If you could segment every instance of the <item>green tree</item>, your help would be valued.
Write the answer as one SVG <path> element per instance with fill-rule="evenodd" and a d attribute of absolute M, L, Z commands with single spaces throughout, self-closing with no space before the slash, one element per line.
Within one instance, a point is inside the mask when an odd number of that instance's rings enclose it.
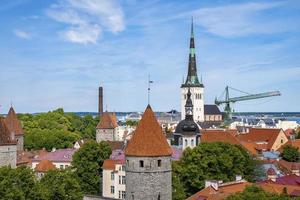
<path fill-rule="evenodd" d="M 24 142 L 25 148 L 30 149 L 40 149 L 44 147 L 48 150 L 51 150 L 53 147 L 58 148 L 63 148 L 72 147 L 74 142 L 80 139 L 95 139 L 95 129 L 98 122 L 100 118 L 94 118 L 90 115 L 83 117 L 78 116 L 73 113 L 65 113 L 61 108 L 50 112 L 37 114 L 33 115 L 29 114 L 20 114 L 18 115 L 23 125 L 25 133 L 25 138 Z"/>
<path fill-rule="evenodd" d="M 180 166 L 176 163 L 178 162 L 174 161 L 172 163 L 172 199 L 175 200 L 181 200 L 186 198 L 186 196 L 183 185 L 180 180 L 180 178 L 177 174 L 179 173 L 180 169 L 179 170 Z"/>
<path fill-rule="evenodd" d="M 280 194 L 270 193 L 265 191 L 261 188 L 257 186 L 253 185 L 245 188 L 245 189 L 243 192 L 234 194 L 226 198 L 226 200 L 292 200 L 285 194 Z"/>
<path fill-rule="evenodd" d="M 226 143 L 222 143 L 218 142 L 216 143 L 202 143 L 196 147 L 192 149 L 188 148 L 183 152 L 183 155 L 178 164 L 179 165 L 173 173 L 178 177 L 183 186 L 187 196 L 189 196 L 195 193 L 204 187 L 204 180 L 216 179 L 215 180 L 231 181 L 235 179 L 236 175 L 241 175 L 249 181 L 253 180 L 254 176 L 255 161 L 241 146 L 237 145 L 233 145 Z"/>
<path fill-rule="evenodd" d="M 83 196 L 80 186 L 78 182 L 71 170 L 66 170 L 62 171 L 58 170 L 49 170 L 43 177 L 40 181 L 40 187 L 44 198 L 48 200 L 82 200 Z"/>
<path fill-rule="evenodd" d="M 110 147 L 108 143 L 104 142 L 98 143 L 94 141 L 89 141 L 83 145 L 73 156 L 72 167 L 73 165 L 74 172 L 80 184 L 82 189 L 85 194 L 100 194 L 101 190 L 100 186 L 101 180 L 100 176 L 102 176 L 102 165 L 104 160 L 109 158 L 112 152 Z"/>
<path fill-rule="evenodd" d="M 284 146 L 282 154 L 282 158 L 287 161 L 290 162 L 295 162 L 299 161 L 299 157 L 300 155 L 298 151 L 298 148 L 296 147 L 291 146 L 293 145 L 287 145 L 285 146 Z"/>
<path fill-rule="evenodd" d="M 36 180 L 33 172 L 31 169 L 24 167 L 19 167 L 15 169 L 13 169 L 10 167 L 4 167 L 0 168 L 0 200 L 34 200 L 43 199 L 39 190 L 37 186 L 36 185 Z"/>

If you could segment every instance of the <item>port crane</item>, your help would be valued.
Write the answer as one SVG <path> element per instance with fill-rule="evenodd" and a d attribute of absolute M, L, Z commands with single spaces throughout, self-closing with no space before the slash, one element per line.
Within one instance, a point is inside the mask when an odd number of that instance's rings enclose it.
<path fill-rule="evenodd" d="M 225 121 L 230 121 L 232 118 L 232 112 L 231 104 L 232 104 L 239 101 L 243 101 L 257 99 L 275 96 L 279 96 L 282 94 L 278 91 L 264 92 L 265 93 L 250 94 L 234 88 L 227 86 L 226 86 L 225 90 L 223 93 L 223 95 L 225 91 L 225 99 L 223 100 L 221 100 L 217 98 L 215 100 L 215 104 L 219 106 L 220 105 L 225 104 L 224 113 L 225 113 L 224 120 Z M 241 92 L 246 94 L 247 95 L 236 97 L 230 97 L 229 94 L 229 89 Z"/>

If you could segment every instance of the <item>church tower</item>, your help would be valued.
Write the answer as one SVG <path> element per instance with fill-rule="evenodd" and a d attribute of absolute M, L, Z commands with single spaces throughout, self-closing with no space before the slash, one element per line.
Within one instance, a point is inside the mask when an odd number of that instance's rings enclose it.
<path fill-rule="evenodd" d="M 191 95 L 191 99 L 194 105 L 193 108 L 193 120 L 203 122 L 204 120 L 204 84 L 203 86 L 202 81 L 203 80 L 199 81 L 197 73 L 196 61 L 195 48 L 194 34 L 193 27 L 193 21 L 192 19 L 191 29 L 190 48 L 189 57 L 188 68 L 188 72 L 187 77 L 185 81 L 181 86 L 181 119 L 184 119 L 186 114 L 185 111 L 185 105 L 187 98 L 188 88 L 190 88 Z"/>
<path fill-rule="evenodd" d="M 151 200 L 172 200 L 172 177 L 171 158 L 172 150 L 162 132 L 162 130 L 150 106 L 148 105 L 135 131 L 133 136 L 129 142 L 125 149 L 126 171 L 126 200 L 140 200 L 144 199 Z"/>

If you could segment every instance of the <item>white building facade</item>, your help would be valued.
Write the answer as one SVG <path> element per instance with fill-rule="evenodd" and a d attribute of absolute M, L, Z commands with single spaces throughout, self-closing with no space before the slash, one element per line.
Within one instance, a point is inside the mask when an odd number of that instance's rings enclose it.
<path fill-rule="evenodd" d="M 125 199 L 126 190 L 125 185 L 126 182 L 125 177 L 125 166 L 121 163 L 124 163 L 117 160 L 105 160 L 103 166 L 102 188 L 103 193 L 103 197 L 109 198 L 120 199 Z"/>

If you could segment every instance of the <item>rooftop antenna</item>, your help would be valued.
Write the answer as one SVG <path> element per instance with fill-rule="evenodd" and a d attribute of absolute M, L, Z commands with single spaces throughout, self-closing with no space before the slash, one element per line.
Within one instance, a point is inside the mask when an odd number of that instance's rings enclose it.
<path fill-rule="evenodd" d="M 148 105 L 150 105 L 150 84 L 154 82 L 150 79 L 150 73 L 148 76 Z"/>

